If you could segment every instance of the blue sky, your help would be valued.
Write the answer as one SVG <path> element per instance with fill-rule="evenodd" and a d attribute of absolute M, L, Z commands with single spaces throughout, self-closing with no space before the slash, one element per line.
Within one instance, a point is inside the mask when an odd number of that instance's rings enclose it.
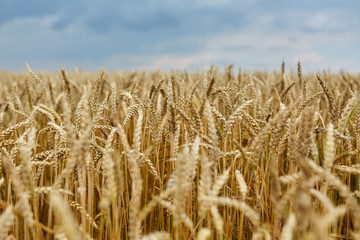
<path fill-rule="evenodd" d="M 135 1 L 107 0 L 102 1 L 88 0 L 84 1 L 68 0 L 57 1 L 41 0 L 0 0 L 0 70 L 25 71 L 25 61 L 35 70 L 59 71 L 60 67 L 71 70 L 77 67 L 90 71 L 97 71 L 103 67 L 109 71 L 126 69 L 133 70 L 161 68 L 165 70 L 176 69 L 205 69 L 212 65 L 218 64 L 222 67 L 230 64 L 249 70 L 270 70 L 279 69 L 283 59 L 288 67 L 296 68 L 297 61 L 301 60 L 304 69 L 311 71 L 330 68 L 334 71 L 343 69 L 360 73 L 360 1 L 356 0 L 245 0 L 241 1 L 229 0 L 170 0 L 166 1 L 154 0 Z"/>

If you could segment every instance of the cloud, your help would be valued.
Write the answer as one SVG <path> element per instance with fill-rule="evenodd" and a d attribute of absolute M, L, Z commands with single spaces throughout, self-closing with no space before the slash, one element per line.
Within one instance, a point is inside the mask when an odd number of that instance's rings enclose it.
<path fill-rule="evenodd" d="M 193 54 L 180 55 L 168 54 L 164 54 L 154 55 L 156 54 L 148 55 L 142 55 L 126 57 L 118 56 L 114 58 L 109 59 L 108 62 L 114 62 L 118 63 L 127 64 L 136 68 L 142 68 L 153 69 L 161 67 L 161 68 L 166 70 L 177 69 L 186 69 L 190 68 L 194 70 L 198 67 L 202 68 L 206 68 L 210 67 L 213 62 L 216 61 L 216 56 L 209 53 L 197 53 Z"/>
<path fill-rule="evenodd" d="M 22 0 L 18 0 L 14 1 L 10 0 L 4 0 L 1 2 L 0 15 L 0 26 L 7 23 L 12 21 L 18 18 L 38 17 L 42 17 L 44 16 L 57 14 L 62 9 L 70 9 L 77 5 L 73 1 L 69 0 L 57 1 L 33 0 L 32 1 Z"/>
<path fill-rule="evenodd" d="M 315 52 L 308 52 L 298 55 L 295 56 L 290 59 L 290 61 L 292 64 L 296 64 L 299 60 L 300 62 L 313 63 L 318 63 L 324 61 L 325 59 L 324 57 Z"/>
<path fill-rule="evenodd" d="M 104 41 L 101 37 L 91 33 L 78 22 L 74 22 L 70 25 L 60 31 L 53 29 L 52 25 L 58 20 L 58 16 L 54 15 L 47 15 L 49 16 L 17 18 L 3 25 L 0 29 L 0 51 L 4 57 L 0 59 L 0 68 L 6 68 L 10 70 L 22 70 L 25 62 L 63 62 L 82 61 L 90 58 L 102 60 L 102 51 L 102 47 L 94 48 L 94 46 L 104 46 Z M 59 66 L 52 66 L 49 70 L 57 70 Z M 107 55 L 106 51 L 103 52 Z"/>
<path fill-rule="evenodd" d="M 360 32 L 356 30 L 360 24 L 360 3 L 354 0 L 286 1 L 282 0 L 264 1 L 249 0 L 239 1 L 229 0 L 171 1 L 149 0 L 140 1 L 73 1 L 67 0 L 50 5 L 46 0 L 35 0 L 30 3 L 24 0 L 15 2 L 6 0 L 4 6 L 0 10 L 0 51 L 2 55 L 0 67 L 12 70 L 23 70 L 26 61 L 41 68 L 41 64 L 50 70 L 57 70 L 59 66 L 80 67 L 89 70 L 104 67 L 110 70 L 129 68 L 151 68 L 159 67 L 165 69 L 207 67 L 213 64 L 227 65 L 233 63 L 244 68 L 257 69 L 270 69 L 279 68 L 283 59 L 293 65 L 299 58 L 304 63 L 304 67 L 315 68 L 329 65 L 338 68 L 345 61 L 347 66 L 360 67 L 359 52 Z"/>

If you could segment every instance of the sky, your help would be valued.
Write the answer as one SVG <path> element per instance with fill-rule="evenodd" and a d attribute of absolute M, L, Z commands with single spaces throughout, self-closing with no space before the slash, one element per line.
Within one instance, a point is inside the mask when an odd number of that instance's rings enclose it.
<path fill-rule="evenodd" d="M 313 71 L 329 69 L 335 72 L 342 69 L 354 72 L 360 72 L 360 0 L 354 0 L 166 0 L 124 0 L 64 0 L 60 1 L 38 0 L 0 0 L 0 69 L 12 71 L 25 71 L 25 65 L 27 61 L 33 70 L 57 71 L 61 68 L 72 71 L 75 67 L 89 71 L 97 71 L 104 68 L 108 71 L 121 70 L 152 70 L 156 68 L 167 70 L 195 70 L 200 69 L 205 70 L 212 65 L 226 66 L 232 64 L 245 70 L 266 70 L 270 71 L 280 69 L 282 60 L 290 68 L 296 69 L 296 64 L 300 60 L 305 71 Z"/>

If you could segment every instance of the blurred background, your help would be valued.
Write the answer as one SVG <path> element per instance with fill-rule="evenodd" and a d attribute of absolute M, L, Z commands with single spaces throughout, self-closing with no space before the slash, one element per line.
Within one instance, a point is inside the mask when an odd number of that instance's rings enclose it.
<path fill-rule="evenodd" d="M 76 67 L 89 71 L 97 71 L 104 67 L 107 71 L 120 70 L 135 70 L 159 68 L 165 70 L 177 69 L 184 70 L 206 69 L 210 66 L 218 64 L 222 67 L 231 64 L 236 68 L 240 67 L 247 70 L 279 70 L 284 59 L 287 68 L 296 69 L 297 60 L 301 60 L 304 71 L 313 71 L 330 68 L 333 73 L 342 69 L 354 72 L 360 72 L 360 1 L 356 0 L 185 0 L 162 1 L 158 0 L 130 1 L 108 0 L 104 1 L 86 0 L 81 1 L 67 0 L 58 1 L 40 0 L 0 0 L 0 70 L 25 71 L 25 62 L 29 63 L 33 70 L 59 71 L 60 67 L 71 70 Z"/>

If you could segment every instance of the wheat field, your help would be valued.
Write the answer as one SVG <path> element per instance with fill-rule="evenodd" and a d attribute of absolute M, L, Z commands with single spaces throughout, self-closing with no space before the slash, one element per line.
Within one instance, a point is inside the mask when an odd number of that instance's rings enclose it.
<path fill-rule="evenodd" d="M 26 64 L 27 73 L 0 72 L 0 148 L 0 239 L 131 239 L 135 240 L 176 239 L 360 239 L 360 111 L 359 106 L 360 76 L 343 71 L 335 74 L 328 71 L 302 74 L 300 62 L 296 69 L 285 73 L 285 66 L 275 72 L 234 70 L 232 65 L 222 70 L 215 66 L 206 71 L 132 71 L 91 73 L 76 69 L 72 72 L 60 71 L 56 73 L 35 72 Z"/>

